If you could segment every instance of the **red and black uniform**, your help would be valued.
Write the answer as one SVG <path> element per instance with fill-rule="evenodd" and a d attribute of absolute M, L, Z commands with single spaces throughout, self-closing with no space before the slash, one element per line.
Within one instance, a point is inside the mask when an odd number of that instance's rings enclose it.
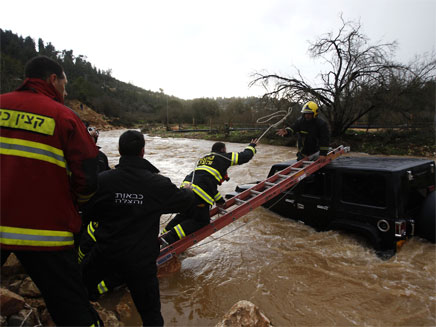
<path fill-rule="evenodd" d="M 84 217 L 98 222 L 98 228 L 93 232 L 96 242 L 91 251 L 83 261 L 83 279 L 89 290 L 93 291 L 102 280 L 112 273 L 117 273 L 127 285 L 144 325 L 160 326 L 164 324 L 160 309 L 160 300 L 156 261 L 160 251 L 158 242 L 160 216 L 165 213 L 180 212 L 190 206 L 194 199 L 193 191 L 181 189 L 171 183 L 170 179 L 156 173 L 156 169 L 146 160 L 138 156 L 122 156 L 118 165 L 113 169 L 99 174 L 99 189 L 88 205 L 84 210 Z"/>
<path fill-rule="evenodd" d="M 307 120 L 303 117 L 299 117 L 292 126 L 286 128 L 287 132 L 288 132 L 287 136 L 297 133 L 298 135 L 298 139 L 297 144 L 298 148 L 297 159 L 300 160 L 305 157 L 313 154 L 319 151 L 319 154 L 324 156 L 327 155 L 329 147 L 329 129 L 327 123 L 323 120 L 317 117 Z"/>
<path fill-rule="evenodd" d="M 79 272 L 74 253 L 74 233 L 80 232 L 81 220 L 78 211 L 78 204 L 86 202 L 97 189 L 97 149 L 80 118 L 70 109 L 63 105 L 63 98 L 52 85 L 40 79 L 26 79 L 21 87 L 15 91 L 0 96 L 0 130 L 1 204 L 0 245 L 2 252 L 2 264 L 10 251 L 14 252 L 40 290 L 55 323 L 59 325 L 90 325 L 96 322 L 95 313 L 87 300 L 86 291 L 80 281 Z"/>
<path fill-rule="evenodd" d="M 224 203 L 225 201 L 218 190 L 218 185 L 220 185 L 226 180 L 228 180 L 227 169 L 232 166 L 237 165 L 241 165 L 250 161 L 256 152 L 255 145 L 257 144 L 251 143 L 242 152 L 218 153 L 210 153 L 199 160 L 196 169 L 184 178 L 182 186 L 187 183 L 192 183 L 192 188 L 196 195 L 195 203 L 186 211 L 179 214 L 169 222 L 163 231 L 164 233 L 168 232 L 164 238 L 167 243 L 172 243 L 210 223 L 209 207 L 216 203 Z"/>

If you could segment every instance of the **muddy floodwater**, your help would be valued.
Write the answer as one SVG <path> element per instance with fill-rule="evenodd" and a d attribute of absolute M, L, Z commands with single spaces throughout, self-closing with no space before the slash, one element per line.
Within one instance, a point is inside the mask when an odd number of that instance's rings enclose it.
<path fill-rule="evenodd" d="M 181 270 L 173 274 L 160 278 L 162 310 L 166 326 L 214 326 L 227 311 L 239 300 L 247 300 L 256 304 L 275 326 L 436 326 L 436 245 L 417 238 L 408 241 L 397 255 L 386 261 L 380 260 L 364 241 L 354 236 L 335 231 L 317 232 L 310 227 L 275 214 L 264 208 L 258 208 L 185 252 L 180 258 Z M 194 167 L 197 159 L 210 151 L 213 141 L 151 137 L 146 135 L 145 157 L 177 186 Z M 259 144 L 256 156 L 249 163 L 228 169 L 230 180 L 219 187 L 222 194 L 233 191 L 236 185 L 265 179 L 272 163 L 293 159 L 296 153 L 295 148 Z M 101 132 L 98 144 L 108 156 L 111 168 L 118 163 L 119 155 L 117 149 L 118 138 L 122 130 Z M 101 299 L 102 306 L 110 308 L 119 301 L 133 305 L 127 290 L 119 290 Z M 140 325 L 141 321 L 134 308 L 132 315 L 123 319 L 127 326 Z M 227 143 L 227 151 L 242 151 L 246 144 Z M 170 219 L 170 215 L 163 215 L 161 220 L 162 226 Z"/>

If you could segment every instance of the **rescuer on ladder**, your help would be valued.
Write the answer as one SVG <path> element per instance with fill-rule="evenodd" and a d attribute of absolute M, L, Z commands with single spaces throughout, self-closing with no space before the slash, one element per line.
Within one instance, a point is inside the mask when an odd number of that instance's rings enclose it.
<path fill-rule="evenodd" d="M 163 246 L 173 243 L 191 233 L 210 223 L 210 219 L 209 208 L 215 203 L 220 206 L 226 202 L 216 187 L 229 179 L 227 173 L 227 169 L 232 166 L 244 164 L 251 160 L 256 152 L 257 139 L 252 139 L 249 145 L 241 152 L 231 152 L 227 153 L 225 144 L 221 142 L 216 142 L 212 147 L 212 152 L 208 154 L 199 160 L 196 168 L 190 174 L 186 176 L 182 184 L 182 187 L 190 186 L 196 195 L 194 204 L 187 210 L 176 215 L 176 217 L 169 222 L 162 232 L 167 234 L 160 239 Z"/>
<path fill-rule="evenodd" d="M 300 160 L 308 156 L 312 156 L 316 157 L 318 152 L 321 160 L 325 159 L 329 149 L 329 131 L 328 124 L 323 120 L 318 117 L 319 107 L 315 102 L 309 101 L 303 105 L 301 112 L 302 116 L 294 122 L 291 126 L 277 131 L 276 134 L 282 136 L 290 136 L 297 133 L 298 137 L 297 145 L 298 147 L 297 160 Z"/>

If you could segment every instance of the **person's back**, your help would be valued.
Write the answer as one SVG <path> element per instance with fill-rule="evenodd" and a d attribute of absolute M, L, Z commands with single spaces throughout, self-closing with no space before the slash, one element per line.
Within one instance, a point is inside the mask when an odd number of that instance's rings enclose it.
<path fill-rule="evenodd" d="M 216 142 L 212 147 L 212 152 L 203 157 L 198 161 L 197 166 L 194 171 L 187 175 L 183 181 L 182 186 L 190 186 L 196 195 L 194 204 L 187 210 L 179 214 L 170 221 L 165 227 L 162 232 L 164 235 L 161 239 L 164 247 L 183 238 L 204 226 L 210 222 L 209 208 L 215 203 L 218 205 L 222 205 L 226 202 L 218 190 L 218 185 L 221 185 L 224 181 L 228 181 L 227 169 L 231 166 L 244 164 L 251 160 L 256 152 L 257 139 L 253 139 L 249 145 L 241 152 L 231 152 L 227 153 L 225 144 L 221 142 Z"/>
<path fill-rule="evenodd" d="M 53 95 L 40 79 L 28 79 L 20 90 L 0 96 L 2 106 L 0 123 L 1 129 L 1 188 L 8 192 L 1 192 L 2 227 L 22 225 L 28 228 L 41 229 L 41 219 L 46 228 L 52 230 L 68 230 L 71 234 L 65 234 L 64 245 L 72 245 L 72 233 L 79 231 L 81 222 L 70 192 L 70 180 L 79 201 L 86 198 L 96 188 L 96 179 L 82 169 L 94 165 L 97 151 L 81 122 L 72 110 L 49 98 Z M 38 237 L 31 242 L 27 242 L 20 239 L 11 239 L 2 247 L 9 249 L 28 247 L 38 246 Z M 83 143 L 81 139 L 88 139 L 89 143 Z M 47 235 L 40 240 L 47 241 Z M 16 223 L 24 218 L 25 222 Z M 53 237 L 59 236 L 54 233 Z M 57 241 L 55 247 L 59 246 Z"/>
<path fill-rule="evenodd" d="M 228 168 L 232 166 L 244 164 L 251 160 L 256 152 L 255 147 L 257 143 L 257 140 L 252 140 L 250 144 L 241 152 L 227 152 L 225 144 L 217 141 L 212 148 L 212 152 L 201 158 L 198 162 L 195 170 L 185 177 L 185 182 L 191 182 L 194 192 L 203 200 L 210 205 L 212 205 L 216 202 L 221 202 L 222 197 L 216 187 L 229 179 L 227 172 Z"/>
<path fill-rule="evenodd" d="M 158 170 L 144 158 L 144 136 L 139 131 L 126 131 L 121 136 L 119 142 L 119 149 L 121 156 L 119 164 L 112 170 L 106 171 L 99 174 L 99 189 L 84 211 L 84 217 L 98 222 L 98 227 L 95 231 L 96 244 L 83 262 L 83 279 L 90 293 L 94 291 L 96 287 L 106 276 L 115 273 L 127 284 L 137 309 L 141 316 L 144 325 L 151 325 L 158 326 L 163 325 L 163 319 L 160 312 L 160 305 L 159 286 L 156 274 L 157 270 L 156 261 L 159 251 L 159 243 L 158 239 L 160 215 L 164 213 L 180 212 L 190 206 L 194 199 L 193 191 L 180 189 L 171 183 L 170 179 L 158 174 Z"/>
<path fill-rule="evenodd" d="M 98 218 L 99 224 L 95 234 L 98 251 L 103 251 L 114 256 L 119 255 L 123 256 L 128 255 L 134 257 L 138 255 L 151 260 L 157 257 L 159 250 L 157 239 L 159 232 L 159 222 L 160 214 L 176 211 L 182 206 L 185 199 L 188 203 L 192 195 L 186 193 L 186 198 L 181 197 L 179 190 L 169 179 L 158 174 L 158 170 L 143 158 L 132 156 L 125 156 L 120 158 L 120 162 L 115 169 L 101 173 L 99 177 L 99 191 L 87 215 Z M 111 195 L 99 197 L 99 194 Z"/>
<path fill-rule="evenodd" d="M 79 272 L 74 250 L 74 234 L 80 231 L 81 219 L 78 213 L 78 204 L 86 202 L 97 188 L 96 160 L 97 150 L 79 117 L 63 104 L 67 79 L 61 65 L 46 57 L 35 57 L 26 64 L 26 79 L 21 87 L 16 91 L 0 95 L 0 124 L 1 132 L 0 145 L 1 195 L 1 237 L 0 241 L 2 264 L 11 251 L 13 251 L 40 290 L 55 323 L 59 325 L 76 325 L 97 323 L 99 318 L 87 300 L 86 292 L 78 276 Z M 60 296 L 67 300 L 59 301 Z"/>

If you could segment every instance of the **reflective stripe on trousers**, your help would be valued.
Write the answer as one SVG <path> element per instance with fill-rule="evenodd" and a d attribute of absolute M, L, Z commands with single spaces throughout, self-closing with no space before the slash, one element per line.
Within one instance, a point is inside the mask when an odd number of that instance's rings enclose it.
<path fill-rule="evenodd" d="M 100 282 L 97 286 L 99 294 L 103 294 L 109 291 L 108 290 L 108 289 L 106 285 L 105 284 L 104 280 Z"/>
<path fill-rule="evenodd" d="M 186 235 L 181 225 L 179 224 L 175 226 L 174 229 L 176 232 L 180 240 L 181 239 L 183 238 L 186 237 Z"/>

